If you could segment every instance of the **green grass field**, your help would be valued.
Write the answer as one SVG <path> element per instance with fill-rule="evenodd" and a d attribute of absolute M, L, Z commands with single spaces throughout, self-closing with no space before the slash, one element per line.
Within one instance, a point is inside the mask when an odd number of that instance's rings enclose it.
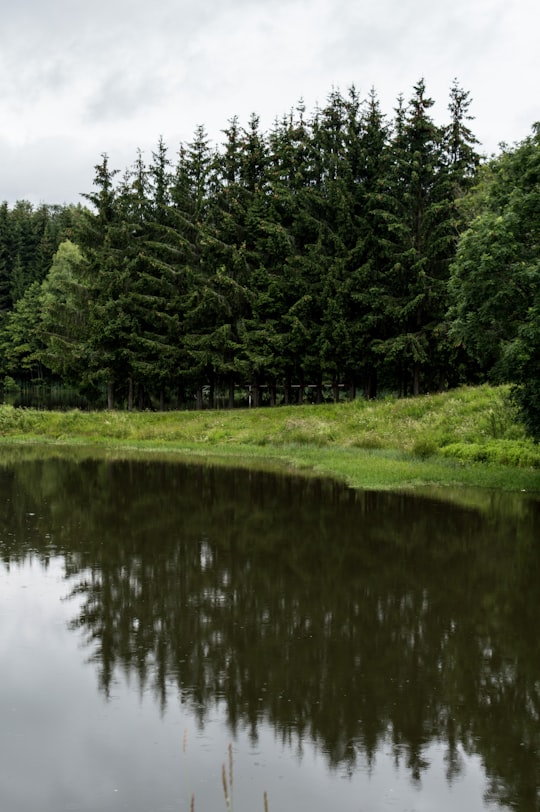
<path fill-rule="evenodd" d="M 66 446 L 118 456 L 134 453 L 159 453 L 232 466 L 247 466 L 268 469 L 289 468 L 338 478 L 357 488 L 418 488 L 426 486 L 464 486 L 540 492 L 540 447 L 527 437 L 520 424 L 505 387 L 481 386 L 407 399 L 390 398 L 369 402 L 359 399 L 349 403 L 224 411 L 140 412 L 48 412 L 0 406 L 0 455 L 5 461 L 14 455 L 56 453 L 60 444 L 67 451 Z"/>

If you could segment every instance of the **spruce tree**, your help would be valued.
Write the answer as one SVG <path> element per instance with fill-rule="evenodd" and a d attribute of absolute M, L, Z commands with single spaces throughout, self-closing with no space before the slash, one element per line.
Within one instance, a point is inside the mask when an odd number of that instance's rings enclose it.
<path fill-rule="evenodd" d="M 317 358 L 310 363 L 310 377 L 317 381 L 317 400 L 321 397 L 320 386 L 324 377 L 329 378 L 333 386 L 334 398 L 338 397 L 340 379 L 351 360 L 351 346 L 350 323 L 347 317 L 346 278 L 348 252 L 354 239 L 352 178 L 347 139 L 352 108 L 356 102 L 355 97 L 352 105 L 348 104 L 339 92 L 335 90 L 329 96 L 327 104 L 313 120 L 313 149 L 315 168 L 315 186 L 311 196 L 313 216 L 317 226 L 316 242 L 309 252 L 316 261 L 311 263 L 311 274 L 308 282 L 311 293 L 311 343 L 317 350 Z"/>
<path fill-rule="evenodd" d="M 7 202 L 0 204 L 0 319 L 12 307 L 12 301 L 10 285 L 10 269 L 11 265 L 10 236 L 9 211 Z"/>
<path fill-rule="evenodd" d="M 293 385 L 297 390 L 297 399 L 302 400 L 305 384 L 320 377 L 320 349 L 318 332 L 320 328 L 323 278 L 322 273 L 323 258 L 317 252 L 321 234 L 321 191 L 322 169 L 313 138 L 313 122 L 306 122 L 304 105 L 301 101 L 295 110 L 279 122 L 270 138 L 271 157 L 270 166 L 272 194 L 275 202 L 275 210 L 283 237 L 282 244 L 286 249 L 286 257 L 279 270 L 275 292 L 279 292 L 280 312 L 275 331 L 275 339 L 280 371 L 284 381 L 285 401 L 289 402 L 293 396 Z"/>
<path fill-rule="evenodd" d="M 453 211 L 449 177 L 443 158 L 442 133 L 428 113 L 434 101 L 426 95 L 425 85 L 422 79 L 417 85 L 407 108 L 398 108 L 392 145 L 393 173 L 391 193 L 393 197 L 393 217 L 390 227 L 393 233 L 393 265 L 387 280 L 391 320 L 388 337 L 378 345 L 379 352 L 400 377 L 400 388 L 403 393 L 419 394 L 421 388 L 421 372 L 428 387 L 442 385 L 445 371 L 439 364 L 439 332 L 447 305 L 446 292 L 449 264 L 454 248 Z"/>
<path fill-rule="evenodd" d="M 118 190 L 115 183 L 117 171 L 110 168 L 108 156 L 103 153 L 101 163 L 96 165 L 94 183 L 96 191 L 83 195 L 93 205 L 93 211 L 86 210 L 80 224 L 77 237 L 85 258 L 84 269 L 85 277 L 84 281 L 89 290 L 88 306 L 89 340 L 87 379 L 93 384 L 106 386 L 108 408 L 113 409 L 117 392 L 126 393 L 131 372 L 126 337 L 130 332 L 129 315 L 124 313 L 122 307 L 123 299 L 130 287 L 130 279 L 126 249 L 129 236 L 122 216 Z"/>
<path fill-rule="evenodd" d="M 41 362 L 41 352 L 42 346 L 40 324 L 40 297 L 41 287 L 39 282 L 35 281 L 28 286 L 11 311 L 7 314 L 0 330 L 0 357 L 1 368 L 4 373 L 20 380 L 25 378 L 32 382 L 43 381 L 44 373 Z"/>
<path fill-rule="evenodd" d="M 233 118 L 225 131 L 226 139 L 223 151 L 215 156 L 209 177 L 210 191 L 203 233 L 202 251 L 198 268 L 194 269 L 193 282 L 187 304 L 187 321 L 186 346 L 198 375 L 198 397 L 200 401 L 203 380 L 208 386 L 208 405 L 213 409 L 216 384 L 226 383 L 230 393 L 236 379 L 242 377 L 245 372 L 244 360 L 241 356 L 243 321 L 249 311 L 249 266 L 246 239 L 246 212 L 251 192 L 242 176 L 243 144 L 241 130 L 237 119 Z"/>
<path fill-rule="evenodd" d="M 347 151 L 350 168 L 351 200 L 351 237 L 347 245 L 346 270 L 344 279 L 345 311 L 349 327 L 351 354 L 347 372 L 353 386 L 357 382 L 361 383 L 364 395 L 369 398 L 376 396 L 379 376 L 380 358 L 375 348 L 388 336 L 388 323 L 394 319 L 388 296 L 388 276 L 391 265 L 391 239 L 389 223 L 391 219 L 389 127 L 381 111 L 376 93 L 372 88 L 365 103 L 359 106 L 355 97 L 352 93 L 347 133 Z"/>
<path fill-rule="evenodd" d="M 26 289 L 35 279 L 35 271 L 37 247 L 39 238 L 36 232 L 32 205 L 27 201 L 17 201 L 10 212 L 11 248 L 10 293 L 13 304 L 21 297 Z"/>
<path fill-rule="evenodd" d="M 199 352 L 198 340 L 199 328 L 206 323 L 199 306 L 201 298 L 204 298 L 205 282 L 209 272 L 206 266 L 206 257 L 210 240 L 208 221 L 214 158 L 204 126 L 198 126 L 195 131 L 192 142 L 181 146 L 171 186 L 172 207 L 170 213 L 170 225 L 164 229 L 162 244 L 166 252 L 162 259 L 170 282 L 174 287 L 174 323 L 177 374 L 176 381 L 179 397 L 183 399 L 190 393 L 196 392 L 198 405 L 202 406 L 202 389 L 205 382 L 208 361 L 204 351 Z"/>
<path fill-rule="evenodd" d="M 133 249 L 133 262 L 134 282 L 131 296 L 133 310 L 136 315 L 138 330 L 136 342 L 137 351 L 134 364 L 138 386 L 139 407 L 143 406 L 146 398 L 153 392 L 158 393 L 160 409 L 164 408 L 166 397 L 170 399 L 171 389 L 178 380 L 179 334 L 178 276 L 180 272 L 176 254 L 176 234 L 173 224 L 172 188 L 173 180 L 166 146 L 160 137 L 149 168 L 145 169 L 144 184 L 137 183 L 137 195 L 144 204 L 144 216 L 136 228 Z"/>
<path fill-rule="evenodd" d="M 143 344 L 143 334 L 146 328 L 146 323 L 151 319 L 152 311 L 146 307 L 146 298 L 143 291 L 147 284 L 144 275 L 145 267 L 144 246 L 148 236 L 148 224 L 151 211 L 149 174 L 140 148 L 132 167 L 126 171 L 118 192 L 117 203 L 121 221 L 116 226 L 117 236 L 123 235 L 123 283 L 117 294 L 115 311 L 121 315 L 123 323 L 118 338 L 122 342 L 125 367 L 127 378 L 127 407 L 130 412 L 133 408 L 135 389 L 139 391 L 141 406 L 144 399 L 144 388 L 151 376 L 152 366 L 147 357 L 146 348 Z"/>

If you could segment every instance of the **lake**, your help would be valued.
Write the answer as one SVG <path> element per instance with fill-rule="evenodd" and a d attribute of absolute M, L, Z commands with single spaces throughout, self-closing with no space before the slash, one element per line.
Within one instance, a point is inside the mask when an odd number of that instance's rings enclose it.
<path fill-rule="evenodd" d="M 435 497 L 353 491 L 332 481 L 164 462 L 61 457 L 0 465 L 0 808 L 6 812 L 118 812 L 189 811 L 193 795 L 195 812 L 225 811 L 222 768 L 234 812 L 264 810 L 263 793 L 267 790 L 269 812 L 380 812 L 540 810 L 540 500 L 526 494 L 471 494 L 468 508 Z"/>

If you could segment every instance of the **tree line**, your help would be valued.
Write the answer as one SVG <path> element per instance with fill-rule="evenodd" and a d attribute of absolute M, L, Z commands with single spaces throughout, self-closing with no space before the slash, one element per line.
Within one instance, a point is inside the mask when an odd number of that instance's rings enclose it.
<path fill-rule="evenodd" d="M 511 227 L 500 229 L 501 246 L 489 267 L 468 254 L 495 247 L 489 224 L 497 224 L 500 206 L 515 205 L 512 189 L 524 181 L 520 167 L 508 168 L 524 148 L 532 152 L 529 183 L 534 194 L 534 165 L 538 166 L 538 132 L 523 145 L 483 164 L 470 123 L 470 95 L 455 82 L 450 89 L 447 124 L 436 125 L 431 114 L 432 102 L 421 79 L 406 102 L 401 96 L 391 117 L 382 113 L 375 90 L 363 101 L 352 86 L 345 94 L 333 89 L 324 105 L 308 115 L 302 102 L 264 133 L 255 114 L 244 127 L 232 117 L 218 149 L 212 146 L 202 125 L 172 159 L 162 138 L 147 162 L 139 150 L 133 165 L 120 174 L 104 154 L 95 169 L 94 185 L 83 206 L 33 211 L 25 202 L 1 211 L 0 236 L 0 372 L 18 379 L 62 380 L 94 399 L 106 391 L 108 406 L 167 408 L 190 404 L 214 406 L 219 391 L 233 407 L 236 391 L 250 387 L 252 404 L 301 401 L 309 388 L 316 402 L 329 390 L 373 397 L 387 390 L 405 395 L 478 381 L 491 374 L 504 378 L 529 340 L 523 306 L 535 283 L 520 263 L 537 262 L 538 225 L 523 261 L 514 250 L 524 244 Z M 501 314 L 497 300 L 487 310 L 480 278 L 484 274 L 507 309 Z M 513 301 L 513 333 L 503 326 Z M 488 321 L 489 342 L 481 337 Z"/>

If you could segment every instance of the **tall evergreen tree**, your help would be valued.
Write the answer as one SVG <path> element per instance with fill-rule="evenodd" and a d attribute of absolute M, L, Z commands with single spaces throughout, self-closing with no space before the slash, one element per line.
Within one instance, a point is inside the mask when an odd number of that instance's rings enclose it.
<path fill-rule="evenodd" d="M 11 266 L 11 242 L 10 215 L 7 202 L 3 202 L 0 206 L 0 320 L 2 319 L 2 315 L 11 309 L 12 302 L 10 276 Z"/>
<path fill-rule="evenodd" d="M 272 189 L 280 224 L 287 237 L 287 257 L 280 270 L 279 283 L 281 310 L 276 333 L 279 363 L 284 381 L 286 403 L 292 399 L 292 386 L 297 386 L 298 398 L 302 400 L 305 383 L 320 377 L 320 349 L 318 332 L 320 327 L 324 260 L 317 250 L 321 237 L 322 166 L 313 137 L 313 122 L 306 122 L 304 105 L 301 101 L 296 110 L 282 120 L 271 135 L 271 159 Z"/>
<path fill-rule="evenodd" d="M 44 380 L 44 372 L 41 362 L 42 343 L 40 325 L 40 295 L 41 287 L 39 282 L 35 281 L 29 285 L 17 301 L 13 309 L 8 312 L 0 328 L 0 368 L 2 372 L 20 380 L 25 378 L 33 382 Z"/>
<path fill-rule="evenodd" d="M 353 203 L 351 170 L 349 159 L 347 138 L 350 121 L 350 107 L 340 93 L 334 89 L 330 95 L 326 105 L 313 119 L 314 184 L 309 197 L 316 230 L 316 240 L 308 249 L 310 275 L 307 280 L 311 295 L 311 331 L 310 343 L 316 350 L 316 357 L 306 364 L 310 378 L 317 382 L 317 399 L 321 397 L 320 388 L 324 376 L 330 377 L 337 398 L 340 377 L 350 360 L 351 345 L 349 325 L 346 313 L 345 277 L 347 254 L 353 240 Z"/>
<path fill-rule="evenodd" d="M 347 151 L 350 168 L 351 200 L 351 237 L 347 247 L 346 272 L 344 286 L 345 296 L 344 313 L 348 323 L 351 347 L 351 358 L 348 364 L 348 374 L 355 381 L 361 382 L 365 396 L 369 398 L 376 396 L 380 361 L 375 347 L 388 336 L 388 323 L 393 321 L 387 284 L 387 278 L 391 264 L 391 242 L 389 224 L 391 217 L 389 127 L 381 111 L 375 91 L 371 90 L 365 103 L 359 107 L 355 94 L 351 93 L 350 109 L 347 132 Z"/>
<path fill-rule="evenodd" d="M 88 377 L 95 385 L 106 385 L 108 408 L 113 408 L 116 394 L 121 388 L 125 393 L 131 374 L 126 337 L 130 332 L 130 316 L 122 311 L 123 300 L 130 287 L 129 266 L 126 250 L 129 235 L 123 220 L 118 191 L 115 182 L 117 171 L 110 168 L 108 156 L 103 153 L 101 163 L 97 164 L 94 182 L 96 191 L 84 195 L 94 208 L 85 212 L 78 231 L 78 240 L 85 258 L 84 268 L 86 284 L 90 292 L 89 301 L 89 354 Z"/>
<path fill-rule="evenodd" d="M 27 378 L 30 370 L 33 376 L 40 378 L 48 372 L 36 354 L 40 346 L 39 333 L 39 316 L 37 312 L 38 291 L 40 283 L 50 267 L 53 255 L 61 236 L 75 217 L 69 208 L 41 206 L 36 210 L 26 201 L 18 201 L 11 211 L 5 203 L 0 210 L 0 321 L 4 322 L 7 331 L 4 335 L 4 367 L 9 367 L 10 374 Z"/>
<path fill-rule="evenodd" d="M 167 391 L 178 378 L 178 359 L 179 337 L 178 311 L 179 307 L 177 285 L 179 270 L 176 255 L 176 233 L 173 226 L 172 187 L 172 175 L 166 146 L 160 137 L 149 167 L 134 172 L 139 178 L 132 188 L 133 199 L 137 201 L 138 219 L 129 218 L 136 235 L 132 251 L 132 270 L 133 286 L 130 296 L 132 309 L 137 325 L 137 332 L 134 342 L 134 370 L 138 383 L 140 408 L 144 405 L 145 399 L 152 392 L 158 392 L 160 408 L 164 408 Z"/>
<path fill-rule="evenodd" d="M 187 305 L 187 321 L 186 346 L 198 372 L 199 400 L 201 383 L 204 379 L 208 385 L 209 406 L 213 408 L 215 385 L 220 382 L 233 386 L 236 375 L 242 371 L 242 359 L 238 356 L 242 346 L 241 333 L 248 306 L 248 255 L 246 241 L 246 212 L 250 193 L 242 177 L 243 142 L 241 130 L 237 119 L 233 118 L 225 132 L 226 140 L 223 151 L 215 157 L 210 176 L 211 189 L 203 231 L 204 239 L 201 261 L 194 277 Z"/>
<path fill-rule="evenodd" d="M 11 229 L 11 264 L 10 293 L 13 304 L 23 295 L 25 290 L 35 279 L 35 269 L 38 240 L 35 228 L 32 205 L 27 201 L 17 201 L 10 213 Z"/>
<path fill-rule="evenodd" d="M 448 339 L 447 303 L 449 267 L 460 231 L 480 198 L 465 195 L 475 179 L 479 158 L 469 122 L 470 97 L 455 81 L 450 92 L 450 122 L 438 128 L 431 117 L 432 102 L 420 80 L 407 106 L 400 99 L 392 129 L 382 114 L 374 90 L 362 104 L 353 86 L 346 96 L 333 89 L 324 106 L 307 119 L 302 101 L 265 136 L 255 114 L 243 128 L 234 117 L 225 131 L 225 141 L 214 153 L 201 126 L 190 143 L 181 147 L 177 165 L 172 168 L 161 138 L 148 166 L 140 153 L 119 184 L 105 154 L 97 167 L 93 191 L 85 196 L 91 208 L 78 211 L 44 206 L 35 210 L 25 201 L 0 211 L 0 313 L 7 314 L 34 281 L 41 282 L 61 239 L 75 238 L 84 256 L 67 276 L 54 272 L 67 322 L 80 304 L 84 327 L 71 349 L 85 359 L 78 369 L 88 384 L 107 387 L 109 407 L 120 396 L 132 408 L 138 392 L 140 405 L 163 404 L 175 391 L 181 400 L 195 391 L 201 405 L 203 388 L 212 406 L 215 386 L 228 386 L 231 406 L 236 385 L 251 385 L 254 404 L 259 402 L 260 387 L 267 386 L 275 403 L 278 384 L 283 383 L 287 402 L 296 390 L 301 401 L 306 385 L 315 383 L 320 400 L 323 382 L 332 382 L 335 396 L 346 382 L 352 395 L 358 383 L 369 398 L 382 386 L 413 393 L 459 379 L 453 371 L 463 351 Z M 54 287 L 48 279 L 49 306 Z"/>
<path fill-rule="evenodd" d="M 181 146 L 171 188 L 172 209 L 170 226 L 166 230 L 163 242 L 168 248 L 164 260 L 174 286 L 176 359 L 177 373 L 176 380 L 179 396 L 185 397 L 187 392 L 196 391 L 198 404 L 202 406 L 202 388 L 205 382 L 208 359 L 203 351 L 199 353 L 197 344 L 199 325 L 205 322 L 199 309 L 200 299 L 205 293 L 205 280 L 208 275 L 206 257 L 210 242 L 208 221 L 214 158 L 204 126 L 198 126 L 195 131 L 192 142 Z"/>
<path fill-rule="evenodd" d="M 453 213 L 448 174 L 443 159 L 441 130 L 434 123 L 429 113 L 434 101 L 426 95 L 425 86 L 422 79 L 416 86 L 408 107 L 398 111 L 393 142 L 393 169 L 392 192 L 394 199 L 394 258 L 392 271 L 388 278 L 393 300 L 394 319 L 391 336 L 380 343 L 379 350 L 401 376 L 402 391 L 420 392 L 422 370 L 428 386 L 442 385 L 444 372 L 439 363 L 439 332 L 446 308 L 446 289 L 449 265 L 454 246 Z"/>
<path fill-rule="evenodd" d="M 442 131 L 443 158 L 450 169 L 453 186 L 452 193 L 453 199 L 460 199 L 473 185 L 480 162 L 481 157 L 477 150 L 478 140 L 468 125 L 473 119 L 469 112 L 471 101 L 470 93 L 462 89 L 455 78 L 451 87 L 448 107 L 450 114 L 450 122 Z"/>

